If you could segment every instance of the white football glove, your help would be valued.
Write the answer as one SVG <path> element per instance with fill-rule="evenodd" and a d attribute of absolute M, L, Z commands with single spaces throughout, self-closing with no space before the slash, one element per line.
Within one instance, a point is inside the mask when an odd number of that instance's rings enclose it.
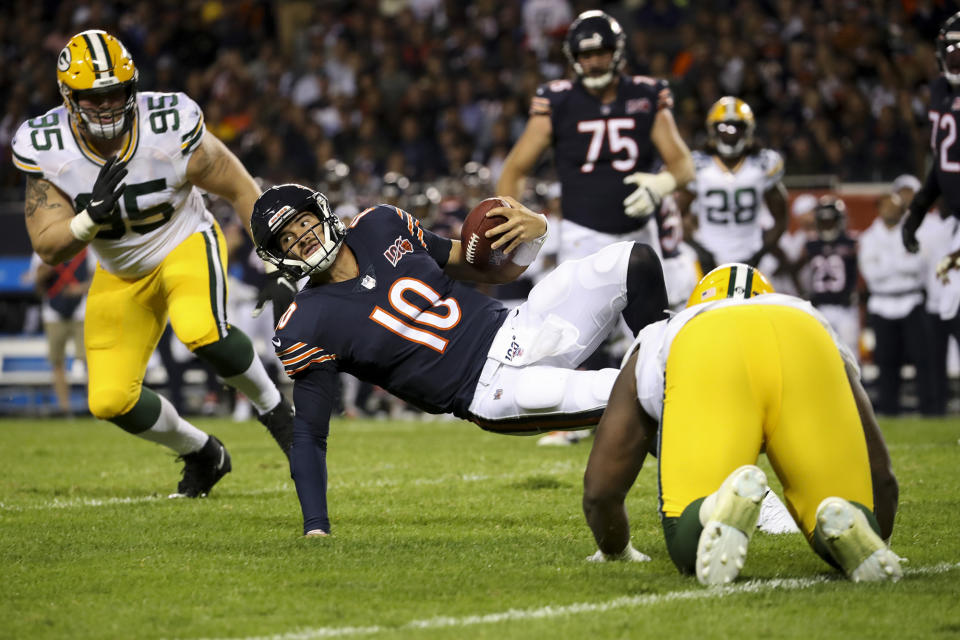
<path fill-rule="evenodd" d="M 663 197 L 676 189 L 677 183 L 673 175 L 666 170 L 657 174 L 638 172 L 631 174 L 623 179 L 624 184 L 636 185 L 636 189 L 623 202 L 626 215 L 636 218 L 641 218 L 651 215 L 661 203 Z"/>
<path fill-rule="evenodd" d="M 633 548 L 632 543 L 628 542 L 627 546 L 623 551 L 618 554 L 606 554 L 598 549 L 593 555 L 587 557 L 585 561 L 596 563 L 620 561 L 629 562 L 647 562 L 652 559 L 645 554 Z"/>

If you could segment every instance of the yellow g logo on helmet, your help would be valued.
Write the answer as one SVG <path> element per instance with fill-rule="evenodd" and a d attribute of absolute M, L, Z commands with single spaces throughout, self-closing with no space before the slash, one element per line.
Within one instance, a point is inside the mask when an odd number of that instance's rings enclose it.
<path fill-rule="evenodd" d="M 690 297 L 686 306 L 690 307 L 700 303 L 729 298 L 736 299 L 747 299 L 759 295 L 776 292 L 766 277 L 758 270 L 748 265 L 740 263 L 729 263 L 717 267 L 704 276 L 699 282 Z"/>
<path fill-rule="evenodd" d="M 136 88 L 138 72 L 128 51 L 118 39 L 100 30 L 88 30 L 72 36 L 57 58 L 57 77 L 58 85 L 66 107 L 79 126 L 96 137 L 112 138 L 123 132 L 132 122 L 132 115 L 136 105 Z M 82 110 L 77 102 L 87 96 L 91 96 L 117 90 L 121 88 L 125 91 L 123 109 L 98 111 L 90 109 Z"/>

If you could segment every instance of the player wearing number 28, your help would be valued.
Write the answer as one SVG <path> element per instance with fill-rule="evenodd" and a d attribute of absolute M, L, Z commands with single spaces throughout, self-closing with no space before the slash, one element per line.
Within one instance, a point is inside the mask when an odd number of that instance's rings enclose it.
<path fill-rule="evenodd" d="M 424 230 L 413 216 L 391 205 L 379 205 L 357 215 L 346 230 L 322 193 L 292 183 L 267 189 L 255 205 L 251 224 L 259 255 L 292 279 L 310 278 L 278 322 L 274 345 L 288 375 L 294 380 L 295 423 L 291 465 L 308 535 L 330 534 L 326 497 L 326 451 L 330 415 L 336 403 L 338 372 L 345 372 L 377 385 L 429 413 L 451 413 L 496 433 L 525 434 L 597 424 L 618 370 L 575 371 L 622 317 L 634 332 L 663 316 L 667 300 L 660 263 L 651 246 L 630 242 L 618 242 L 582 259 L 564 263 L 538 283 L 520 306 L 510 312 L 500 303 L 459 281 L 507 282 L 519 276 L 534 259 L 546 235 L 546 219 L 507 197 L 510 206 L 491 209 L 486 216 L 502 215 L 507 219 L 486 233 L 511 257 L 494 270 L 479 270 L 466 262 L 461 243 Z"/>
<path fill-rule="evenodd" d="M 226 256 L 223 235 L 203 203 L 199 188 L 225 198 L 246 223 L 260 189 L 239 162 L 216 137 L 205 130 L 201 109 L 183 93 L 137 92 L 137 67 L 120 41 L 102 31 L 91 30 L 72 36 L 57 59 L 57 79 L 65 104 L 21 125 L 13 141 L 13 163 L 26 174 L 26 225 L 34 249 L 46 263 L 58 264 L 90 245 L 99 260 L 86 305 L 85 344 L 89 374 L 88 402 L 92 414 L 142 438 L 174 449 L 186 463 L 176 495 L 203 496 L 232 466 L 223 444 L 182 419 L 170 403 L 142 385 L 147 362 L 169 318 L 177 337 L 230 384 L 248 396 L 260 412 L 259 416 L 286 453 L 292 440 L 292 410 L 267 375 L 248 338 L 226 320 Z"/>
<path fill-rule="evenodd" d="M 782 181 L 784 166 L 781 156 L 775 151 L 758 147 L 754 138 L 755 119 L 749 104 L 737 98 L 729 96 L 720 99 L 710 108 L 706 120 L 708 138 L 707 151 L 693 153 L 697 176 L 678 197 L 687 230 L 693 232 L 687 240 L 697 248 L 705 271 L 723 263 L 739 262 L 755 266 L 766 252 L 778 252 L 777 243 L 787 227 L 787 193 Z M 762 215 L 768 209 L 775 223 L 764 232 Z M 780 254 L 780 262 L 785 265 L 786 259 Z"/>

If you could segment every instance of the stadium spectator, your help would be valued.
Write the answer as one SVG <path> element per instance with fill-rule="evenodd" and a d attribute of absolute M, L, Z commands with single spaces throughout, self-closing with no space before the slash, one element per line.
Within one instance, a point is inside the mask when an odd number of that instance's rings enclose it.
<path fill-rule="evenodd" d="M 200 188 L 225 198 L 241 218 L 247 221 L 260 189 L 238 161 L 214 135 L 205 132 L 201 109 L 183 93 L 138 92 L 138 72 L 127 49 L 113 35 L 90 29 L 73 36 L 57 57 L 57 78 L 65 104 L 21 125 L 13 141 L 13 164 L 27 175 L 25 221 L 34 249 L 48 265 L 64 262 L 89 247 L 99 259 L 87 299 L 84 337 L 89 378 L 88 401 L 91 414 L 143 439 L 172 448 L 185 463 L 175 496 L 203 497 L 231 467 L 229 455 L 220 441 L 184 420 L 169 401 L 142 385 L 147 363 L 169 319 L 178 338 L 230 385 L 249 396 L 262 421 L 287 455 L 292 441 L 292 408 L 269 378 L 246 335 L 226 322 L 225 248 L 222 232 L 203 204 Z"/>
<path fill-rule="evenodd" d="M 890 194 L 879 199 L 877 219 L 859 236 L 858 265 L 868 290 L 867 308 L 868 324 L 876 335 L 873 359 L 878 368 L 877 412 L 888 417 L 900 414 L 901 369 L 904 364 L 914 364 L 916 369 L 916 387 L 919 394 L 928 382 L 927 352 L 923 303 L 926 272 L 926 261 L 922 254 L 912 254 L 905 249 L 901 238 L 904 209 L 898 195 Z M 927 407 L 921 406 L 921 411 L 927 412 Z"/>
<path fill-rule="evenodd" d="M 48 359 L 51 365 L 52 383 L 58 407 L 58 416 L 73 417 L 66 360 L 66 345 L 71 342 L 75 360 L 83 361 L 83 320 L 87 293 L 96 261 L 91 252 L 84 249 L 68 261 L 56 266 L 46 265 L 35 252 L 31 258 L 30 269 L 35 288 L 41 299 L 41 317 L 48 347 Z"/>
<path fill-rule="evenodd" d="M 660 517 L 670 558 L 682 573 L 693 574 L 706 586 L 734 581 L 741 570 L 767 488 L 766 474 L 754 464 L 764 449 L 782 485 L 787 506 L 815 552 L 854 581 L 897 580 L 901 575 L 899 559 L 884 542 L 892 533 L 899 492 L 888 453 L 860 379 L 856 361 L 830 331 L 828 322 L 805 301 L 773 292 L 763 275 L 747 265 L 725 265 L 705 276 L 693 294 L 689 309 L 642 330 L 615 384 L 595 438 L 584 477 L 583 511 L 599 548 L 592 560 L 629 560 L 634 555 L 624 501 L 649 452 L 657 455 Z"/>
<path fill-rule="evenodd" d="M 519 276 L 534 259 L 546 237 L 546 219 L 509 198 L 511 208 L 497 207 L 488 213 L 508 218 L 490 232 L 503 234 L 490 245 L 508 252 L 511 259 L 500 270 L 482 271 L 466 263 L 460 241 L 443 238 L 421 227 L 412 215 L 385 204 L 356 215 L 347 231 L 330 209 L 327 199 L 320 193 L 299 185 L 283 185 L 266 190 L 256 202 L 251 223 L 260 256 L 293 279 L 311 278 L 279 321 L 274 345 L 288 375 L 294 379 L 295 422 L 291 466 L 303 512 L 305 535 L 327 535 L 331 531 L 326 502 L 326 448 L 339 371 L 346 371 L 383 388 L 430 413 L 451 413 L 496 433 L 519 434 L 596 424 L 617 370 L 574 371 L 623 316 L 633 332 L 664 315 L 666 296 L 659 259 L 649 245 L 627 242 L 613 244 L 588 257 L 561 265 L 533 288 L 527 301 L 513 311 L 458 281 L 504 282 Z"/>

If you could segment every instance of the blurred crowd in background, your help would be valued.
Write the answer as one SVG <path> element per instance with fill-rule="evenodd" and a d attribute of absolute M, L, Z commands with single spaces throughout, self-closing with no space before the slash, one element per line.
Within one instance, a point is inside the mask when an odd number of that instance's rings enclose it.
<path fill-rule="evenodd" d="M 252 173 L 271 183 L 295 181 L 341 190 L 359 207 L 378 200 L 383 175 L 393 173 L 419 185 L 460 177 L 469 161 L 485 165 L 494 184 L 503 161 L 526 122 L 530 98 L 538 84 L 567 74 L 560 44 L 569 22 L 583 9 L 600 7 L 620 20 L 628 35 L 628 71 L 668 78 L 675 93 L 675 115 L 683 138 L 694 148 L 703 143 L 705 110 L 723 94 L 739 95 L 755 109 L 760 143 L 784 153 L 787 175 L 833 174 L 841 181 L 886 181 L 906 172 L 920 176 L 927 144 L 927 84 L 938 73 L 933 42 L 937 29 L 954 7 L 938 0 L 758 0 L 699 3 L 676 0 L 640 0 L 613 3 L 560 0 L 373 0 L 304 2 L 296 0 L 158 0 L 134 2 L 14 0 L 0 7 L 0 40 L 4 64 L 0 66 L 0 148 L 9 156 L 9 140 L 20 122 L 60 103 L 53 72 L 56 56 L 69 36 L 92 26 L 120 36 L 139 68 L 141 90 L 185 91 L 204 108 L 207 127 L 230 145 Z M 0 186 L 16 186 L 22 178 L 7 159 L 0 163 Z"/>
<path fill-rule="evenodd" d="M 669 79 L 675 98 L 674 114 L 682 137 L 694 149 L 705 146 L 705 112 L 721 95 L 738 95 L 754 109 L 759 145 L 780 151 L 786 161 L 786 184 L 797 192 L 849 182 L 889 183 L 899 175 L 923 176 L 929 147 L 928 85 L 939 73 L 933 41 L 940 26 L 958 7 L 949 0 L 687 0 L 628 0 L 621 2 L 562 0 L 178 0 L 107 2 L 96 0 L 10 0 L 0 6 L 0 187 L 22 199 L 22 175 L 10 162 L 10 140 L 20 123 L 62 103 L 55 80 L 55 59 L 68 38 L 81 30 L 100 27 L 122 39 L 138 67 L 140 91 L 184 91 L 203 107 L 207 129 L 225 142 L 263 185 L 297 181 L 323 190 L 344 218 L 380 201 L 400 205 L 443 235 L 457 235 L 460 220 L 474 203 L 492 194 L 504 160 L 525 127 L 531 98 L 539 84 L 569 74 L 561 46 L 569 23 L 584 9 L 601 8 L 619 20 L 627 34 L 627 72 Z M 557 210 L 559 191 L 548 153 L 537 168 L 526 203 L 540 210 Z M 256 259 L 220 202 L 210 206 L 238 242 L 231 266 Z M 368 388 L 355 398 L 373 414 L 389 404 L 391 415 L 404 407 Z M 217 411 L 219 387 L 208 371 L 205 410 Z M 802 228 L 794 210 L 798 243 L 813 227 Z M 231 283 L 231 298 L 243 302 L 242 288 Z M 163 365 L 172 373 L 178 359 L 168 354 Z M 501 291 L 501 298 L 523 297 L 523 292 Z M 256 286 L 246 292 L 246 304 L 256 297 Z M 231 311 L 234 321 L 250 311 Z M 357 412 L 352 401 L 343 410 Z"/>

